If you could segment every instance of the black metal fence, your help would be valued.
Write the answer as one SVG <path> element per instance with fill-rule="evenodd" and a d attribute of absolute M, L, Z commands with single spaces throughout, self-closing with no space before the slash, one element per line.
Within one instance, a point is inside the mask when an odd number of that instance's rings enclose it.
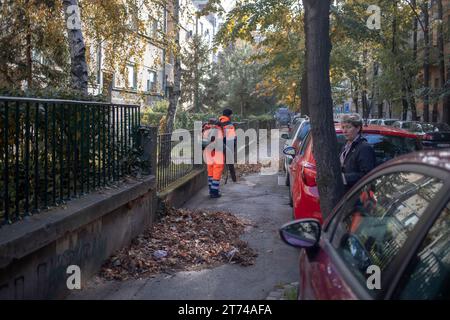
<path fill-rule="evenodd" d="M 0 171 L 2 175 L 0 182 L 0 223 L 11 223 L 50 207 L 58 205 L 110 183 L 130 172 L 135 148 L 136 132 L 140 124 L 139 107 L 134 105 L 123 105 L 77 101 L 0 97 Z"/>
<path fill-rule="evenodd" d="M 195 166 L 194 161 L 194 147 L 195 139 L 201 139 L 201 137 L 194 137 L 194 131 L 189 131 L 191 151 L 183 155 L 183 150 L 186 151 L 186 148 L 182 144 L 183 141 L 172 141 L 172 134 L 159 134 L 157 137 L 157 162 L 156 166 L 157 184 L 158 191 L 161 191 L 165 189 L 172 183 L 185 176 L 194 170 Z M 259 129 L 268 129 L 270 135 L 270 129 L 275 129 L 275 120 L 269 120 L 265 121 L 257 120 L 246 120 L 234 124 L 236 128 L 246 130 L 254 128 L 259 136 Z"/>
<path fill-rule="evenodd" d="M 176 141 L 172 141 L 172 134 L 160 134 L 157 138 L 157 168 L 156 172 L 157 176 L 157 187 L 158 191 L 162 191 L 172 183 L 185 176 L 195 169 L 194 162 L 194 131 L 189 131 L 190 146 L 190 150 L 186 149 L 187 144 L 182 144 L 188 142 L 182 140 Z"/>

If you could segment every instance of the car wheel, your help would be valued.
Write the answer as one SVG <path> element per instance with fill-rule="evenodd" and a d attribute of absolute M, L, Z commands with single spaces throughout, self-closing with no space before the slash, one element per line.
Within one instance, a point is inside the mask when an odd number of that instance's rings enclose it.
<path fill-rule="evenodd" d="M 302 291 L 301 290 L 303 279 L 303 273 L 300 271 L 301 272 L 299 276 L 299 282 L 297 286 L 297 300 L 299 301 L 304 299 L 304 297 L 302 296 L 304 296 Z"/>
<path fill-rule="evenodd" d="M 293 200 L 291 190 L 289 187 L 289 204 L 293 209 Z"/>

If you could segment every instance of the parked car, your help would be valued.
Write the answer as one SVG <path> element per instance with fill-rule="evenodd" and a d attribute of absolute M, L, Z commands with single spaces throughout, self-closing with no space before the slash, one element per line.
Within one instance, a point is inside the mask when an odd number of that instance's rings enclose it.
<path fill-rule="evenodd" d="M 427 150 L 399 157 L 380 166 L 362 179 L 347 193 L 330 214 L 323 226 L 317 219 L 302 219 L 284 225 L 280 230 L 281 237 L 287 244 L 300 248 L 298 299 L 404 299 L 413 300 L 450 299 L 450 166 L 450 150 Z"/>
<path fill-rule="evenodd" d="M 396 128 L 402 129 L 407 131 L 411 132 L 420 136 L 424 135 L 425 133 L 422 128 L 422 127 L 418 121 L 396 121 L 392 126 Z"/>
<path fill-rule="evenodd" d="M 276 122 L 278 127 L 289 127 L 291 120 L 291 114 L 287 107 L 286 109 L 282 107 L 278 109 L 275 115 Z"/>
<path fill-rule="evenodd" d="M 393 126 L 398 128 L 402 128 L 420 136 L 422 138 L 422 142 L 425 148 L 450 148 L 450 126 L 444 123 L 430 123 L 415 121 L 397 121 Z"/>
<path fill-rule="evenodd" d="M 320 210 L 319 197 L 316 181 L 316 163 L 313 154 L 312 136 L 308 135 L 298 152 L 293 151 L 288 148 L 284 149 L 284 153 L 296 154 L 290 166 L 290 197 L 292 198 L 293 210 L 293 216 L 295 219 L 306 218 L 314 218 L 322 222 L 322 214 Z M 384 126 L 368 125 L 370 126 L 363 126 L 363 135 L 373 147 L 375 151 L 377 166 L 395 157 L 422 149 L 420 139 L 415 135 L 406 131 Z M 335 125 L 340 151 L 345 142 L 340 125 Z"/>
<path fill-rule="evenodd" d="M 292 136 L 289 136 L 285 143 L 284 148 L 291 146 L 297 151 L 298 151 L 301 144 L 304 140 L 309 132 L 310 128 L 310 124 L 309 120 L 305 120 L 294 127 Z M 285 174 L 285 183 L 288 187 L 290 183 L 289 177 L 290 179 L 290 165 L 293 159 L 293 156 L 285 156 L 284 162 Z"/>
<path fill-rule="evenodd" d="M 397 121 L 399 120 L 397 119 L 378 119 L 374 124 L 386 126 L 391 126 Z"/>
<path fill-rule="evenodd" d="M 424 147 L 429 148 L 450 148 L 450 126 L 444 123 L 421 123 L 424 134 L 422 137 L 422 143 Z"/>
<path fill-rule="evenodd" d="M 300 121 L 300 123 L 306 120 L 309 120 L 309 117 L 305 115 L 296 114 L 293 118 L 292 120 L 292 124 L 293 126 L 298 124 Z"/>
<path fill-rule="evenodd" d="M 367 124 L 365 125 L 373 125 L 377 124 L 377 123 L 379 119 L 367 119 L 365 123 Z"/>

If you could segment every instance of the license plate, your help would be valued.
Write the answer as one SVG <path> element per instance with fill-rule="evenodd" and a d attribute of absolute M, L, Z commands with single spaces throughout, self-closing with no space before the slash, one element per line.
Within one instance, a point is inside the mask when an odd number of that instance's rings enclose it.
<path fill-rule="evenodd" d="M 438 144 L 437 147 L 443 148 L 447 148 L 450 147 L 450 144 Z"/>

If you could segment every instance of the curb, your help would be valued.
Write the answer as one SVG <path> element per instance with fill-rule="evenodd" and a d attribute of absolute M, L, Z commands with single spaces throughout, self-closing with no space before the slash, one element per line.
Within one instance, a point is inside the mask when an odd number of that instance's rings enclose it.
<path fill-rule="evenodd" d="M 295 293 L 298 289 L 298 282 L 292 282 L 294 283 L 287 284 L 282 287 L 283 288 L 278 288 L 273 291 L 269 293 L 265 300 L 288 300 L 286 296 L 286 294 L 290 291 L 296 290 L 295 291 Z"/>

